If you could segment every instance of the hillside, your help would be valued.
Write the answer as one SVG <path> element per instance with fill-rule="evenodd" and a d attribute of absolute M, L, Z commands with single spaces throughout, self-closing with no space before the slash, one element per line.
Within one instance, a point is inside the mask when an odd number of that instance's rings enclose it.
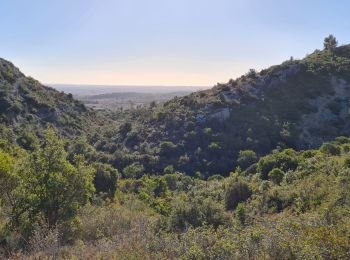
<path fill-rule="evenodd" d="M 39 82 L 31 77 L 27 77 L 16 67 L 12 63 L 0 58 L 0 121 L 1 127 L 0 136 L 9 140 L 16 141 L 24 146 L 28 146 L 32 138 L 31 134 L 40 136 L 43 130 L 50 125 L 54 126 L 62 135 L 72 137 L 80 135 L 89 129 L 93 128 L 100 120 L 96 113 L 91 110 L 86 108 L 82 103 L 76 100 L 69 94 L 64 93 L 43 85 Z"/>
<path fill-rule="evenodd" d="M 334 52 L 317 50 L 300 61 L 292 59 L 259 72 L 252 70 L 243 76 L 224 84 L 220 84 L 209 90 L 196 92 L 184 97 L 177 98 L 160 105 L 128 111 L 122 115 L 117 112 L 113 116 L 123 123 L 117 130 L 107 126 L 104 133 L 98 135 L 97 142 L 89 140 L 98 150 L 109 155 L 109 162 L 121 170 L 130 164 L 149 173 L 163 173 L 163 169 L 168 166 L 191 175 L 198 172 L 204 177 L 216 174 L 226 175 L 237 166 L 246 167 L 236 162 L 240 151 L 251 150 L 259 157 L 275 149 L 290 147 L 298 150 L 318 147 L 325 141 L 331 140 L 340 135 L 350 135 L 349 119 L 350 44 L 336 48 Z"/>

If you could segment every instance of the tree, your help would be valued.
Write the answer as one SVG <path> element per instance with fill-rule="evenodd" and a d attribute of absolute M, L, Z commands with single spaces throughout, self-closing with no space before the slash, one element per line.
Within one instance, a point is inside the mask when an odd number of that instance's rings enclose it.
<path fill-rule="evenodd" d="M 335 37 L 331 34 L 329 36 L 324 39 L 324 49 L 329 51 L 332 52 L 334 51 L 338 44 L 338 43 Z"/>
<path fill-rule="evenodd" d="M 75 217 L 79 208 L 88 202 L 94 191 L 93 182 L 93 172 L 92 168 L 85 165 L 82 157 L 75 157 L 75 165 L 71 164 L 67 159 L 67 154 L 64 149 L 64 145 L 52 129 L 48 129 L 46 135 L 46 139 L 42 147 L 36 147 L 35 151 L 18 165 L 15 168 L 17 171 L 11 175 L 7 174 L 2 180 L 18 179 L 8 192 L 7 197 L 11 198 L 9 205 L 11 209 L 11 223 L 16 226 L 21 226 L 27 229 L 32 227 L 34 223 L 43 221 L 51 228 L 62 222 L 68 221 Z"/>

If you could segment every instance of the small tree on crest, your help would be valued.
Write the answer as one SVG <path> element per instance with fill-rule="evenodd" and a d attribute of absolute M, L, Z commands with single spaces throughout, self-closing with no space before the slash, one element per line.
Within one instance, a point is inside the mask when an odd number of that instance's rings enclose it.
<path fill-rule="evenodd" d="M 338 43 L 335 37 L 331 34 L 329 36 L 324 39 L 324 49 L 329 51 L 332 52 L 334 51 L 338 44 Z"/>

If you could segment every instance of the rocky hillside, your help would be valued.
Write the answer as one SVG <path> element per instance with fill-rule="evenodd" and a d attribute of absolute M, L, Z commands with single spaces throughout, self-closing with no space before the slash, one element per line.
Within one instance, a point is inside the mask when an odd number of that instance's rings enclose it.
<path fill-rule="evenodd" d="M 97 122 L 96 114 L 93 111 L 89 110 L 80 102 L 72 98 L 72 96 L 56 90 L 52 88 L 44 86 L 37 81 L 30 77 L 26 77 L 22 72 L 11 63 L 3 59 L 0 59 L 0 110 L 1 136 L 11 140 L 22 142 L 28 141 L 28 135 L 33 133 L 40 135 L 41 130 L 47 127 L 48 125 L 52 125 L 60 131 L 63 135 L 70 136 L 79 135 L 92 126 L 91 122 Z"/>
<path fill-rule="evenodd" d="M 289 60 L 281 64 L 258 72 L 251 70 L 244 76 L 224 84 L 220 84 L 209 90 L 194 93 L 184 97 L 174 99 L 161 105 L 129 111 L 127 120 L 119 129 L 105 128 L 105 134 L 100 134 L 97 142 L 92 142 L 99 150 L 110 155 L 108 161 L 121 170 L 131 164 L 135 171 L 142 169 L 150 173 L 163 173 L 164 168 L 172 169 L 191 174 L 199 173 L 204 176 L 215 174 L 227 174 L 237 166 L 244 168 L 245 164 L 239 162 L 240 151 L 250 150 L 258 157 L 275 149 L 290 147 L 297 149 L 316 148 L 324 141 L 331 140 L 337 136 L 350 134 L 349 120 L 350 44 L 336 48 L 334 52 L 317 50 L 302 60 Z"/>

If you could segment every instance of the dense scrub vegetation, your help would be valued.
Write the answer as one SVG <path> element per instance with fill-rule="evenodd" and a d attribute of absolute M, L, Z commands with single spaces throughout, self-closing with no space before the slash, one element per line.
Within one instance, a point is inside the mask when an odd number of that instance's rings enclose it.
<path fill-rule="evenodd" d="M 162 176 L 141 176 L 123 177 L 107 165 L 86 165 L 81 157 L 75 157 L 71 163 L 64 149 L 65 143 L 59 140 L 51 128 L 46 134 L 45 141 L 37 144 L 31 153 L 2 141 L 0 153 L 1 213 L 0 236 L 4 253 L 15 258 L 31 255 L 35 257 L 85 258 L 103 258 L 116 257 L 121 258 L 164 259 L 181 257 L 187 259 L 348 259 L 350 255 L 349 237 L 350 231 L 350 199 L 349 195 L 350 181 L 350 138 L 340 137 L 316 150 L 297 152 L 292 149 L 277 150 L 257 160 L 252 161 L 252 165 L 245 165 L 245 171 L 239 167 L 227 177 L 216 175 L 207 180 L 182 174 L 171 168 Z M 97 192 L 98 187 L 104 187 L 104 177 L 109 186 L 105 193 Z M 112 183 L 109 178 L 116 178 Z"/>
<path fill-rule="evenodd" d="M 89 259 L 93 258 L 160 259 L 350 259 L 350 158 L 349 119 L 350 45 L 335 48 L 336 38 L 328 37 L 323 51 L 316 51 L 302 60 L 291 59 L 280 65 L 258 72 L 251 70 L 245 75 L 226 84 L 219 84 L 211 90 L 196 93 L 161 104 L 124 111 L 108 111 L 98 112 L 88 109 L 69 95 L 61 93 L 25 76 L 9 62 L 0 59 L 0 256 L 16 259 L 28 257 L 38 258 Z"/>

